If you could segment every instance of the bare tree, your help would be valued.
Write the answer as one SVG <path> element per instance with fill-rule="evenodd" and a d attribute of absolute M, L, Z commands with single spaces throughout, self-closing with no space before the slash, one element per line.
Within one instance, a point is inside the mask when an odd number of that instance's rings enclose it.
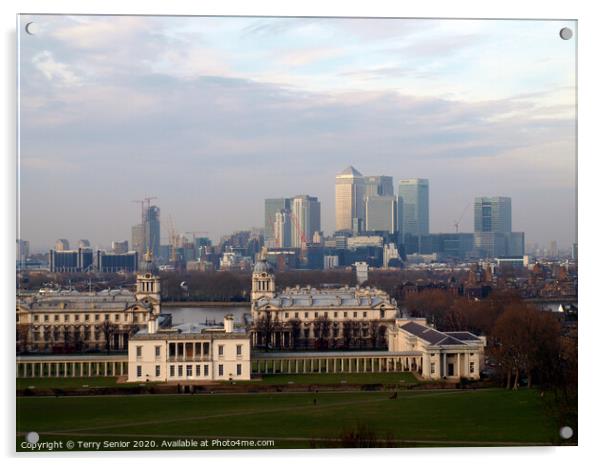
<path fill-rule="evenodd" d="M 113 337 L 117 330 L 117 325 L 113 323 L 107 319 L 101 325 L 101 330 L 104 336 L 105 350 L 108 355 L 111 351 L 111 341 Z"/>

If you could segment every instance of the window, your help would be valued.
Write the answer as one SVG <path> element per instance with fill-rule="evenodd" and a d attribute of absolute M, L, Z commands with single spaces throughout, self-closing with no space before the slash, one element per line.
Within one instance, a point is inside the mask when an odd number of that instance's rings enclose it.
<path fill-rule="evenodd" d="M 119 321 L 120 320 L 120 316 L 119 314 L 115 314 L 115 321 Z"/>
<path fill-rule="evenodd" d="M 210 352 L 210 344 L 208 342 L 204 342 L 203 345 L 203 355 L 208 356 Z"/>
<path fill-rule="evenodd" d="M 236 354 L 237 356 L 241 356 L 242 354 L 242 345 L 237 345 L 236 348 Z"/>
<path fill-rule="evenodd" d="M 109 320 L 109 314 L 105 314 L 104 316 L 104 320 L 107 321 Z"/>
<path fill-rule="evenodd" d="M 208 376 L 209 374 L 209 365 L 205 364 L 204 367 L 204 376 Z"/>
<path fill-rule="evenodd" d="M 137 358 L 141 358 L 142 356 L 142 346 L 136 346 L 136 356 Z"/>
<path fill-rule="evenodd" d="M 80 316 L 77 314 L 74 316 L 75 320 L 75 321 L 79 321 L 80 319 L 79 320 Z"/>
<path fill-rule="evenodd" d="M 328 313 L 326 310 L 324 313 L 324 317 L 328 317 Z"/>
<path fill-rule="evenodd" d="M 44 315 L 44 321 L 47 322 L 49 321 L 49 317 L 48 315 Z"/>
<path fill-rule="evenodd" d="M 299 313 L 297 312 L 295 312 L 295 318 L 297 319 L 299 317 Z"/>
<path fill-rule="evenodd" d="M 161 346 L 155 346 L 155 357 L 160 357 L 161 355 Z"/>
<path fill-rule="evenodd" d="M 242 364 L 237 364 L 236 371 L 236 375 L 239 376 L 242 374 Z"/>
<path fill-rule="evenodd" d="M 304 313 L 305 318 L 308 318 L 309 313 L 307 312 Z"/>
<path fill-rule="evenodd" d="M 186 375 L 187 377 L 191 377 L 192 375 L 192 365 L 187 365 L 186 368 Z"/>
<path fill-rule="evenodd" d="M 314 315 L 315 318 L 318 318 L 318 312 L 315 312 Z"/>
<path fill-rule="evenodd" d="M 170 377 L 174 377 L 175 375 L 175 367 L 174 365 L 170 365 Z"/>
<path fill-rule="evenodd" d="M 338 312 L 334 312 L 334 318 L 337 318 L 338 316 Z"/>
<path fill-rule="evenodd" d="M 100 320 L 100 316 L 99 314 L 95 314 L 95 321 L 99 321 Z"/>
<path fill-rule="evenodd" d="M 178 365 L 178 376 L 181 377 L 183 376 L 183 367 L 182 365 Z"/>
<path fill-rule="evenodd" d="M 160 377 L 160 365 L 156 365 L 155 368 L 155 375 L 156 377 Z"/>
<path fill-rule="evenodd" d="M 357 312 L 354 312 L 353 315 L 354 318 L 357 318 Z"/>
<path fill-rule="evenodd" d="M 54 321 L 57 322 L 59 321 L 59 316 L 57 315 L 54 316 Z"/>
<path fill-rule="evenodd" d="M 435 374 L 436 368 L 435 363 L 431 363 L 430 366 L 430 370 L 431 374 Z"/>
<path fill-rule="evenodd" d="M 363 313 L 363 317 L 366 318 L 367 316 L 367 312 L 364 311 Z"/>
<path fill-rule="evenodd" d="M 196 365 L 196 376 L 199 377 L 201 376 L 201 365 Z"/>
<path fill-rule="evenodd" d="M 38 322 L 37 321 L 39 320 L 39 316 L 38 315 L 34 315 L 34 321 Z"/>
<path fill-rule="evenodd" d="M 70 317 L 67 313 L 64 317 L 64 321 L 67 322 L 69 322 L 70 318 Z"/>
<path fill-rule="evenodd" d="M 289 317 L 289 313 L 287 311 L 285 314 L 285 318 L 288 318 Z"/>
<path fill-rule="evenodd" d="M 218 345 L 218 356 L 222 357 L 224 353 L 224 345 Z"/>
<path fill-rule="evenodd" d="M 219 376 L 223 376 L 223 366 L 221 363 L 218 367 L 218 372 Z"/>
<path fill-rule="evenodd" d="M 474 362 L 470 362 L 469 369 L 469 370 L 472 375 L 475 371 L 475 364 Z"/>
<path fill-rule="evenodd" d="M 142 366 L 138 365 L 137 367 L 136 365 L 136 373 L 138 378 L 142 377 Z"/>
<path fill-rule="evenodd" d="M 84 319 L 85 321 L 89 321 L 89 316 L 90 318 L 89 314 L 85 314 Z"/>
<path fill-rule="evenodd" d="M 344 312 L 343 314 L 344 318 L 347 318 L 347 312 Z"/>

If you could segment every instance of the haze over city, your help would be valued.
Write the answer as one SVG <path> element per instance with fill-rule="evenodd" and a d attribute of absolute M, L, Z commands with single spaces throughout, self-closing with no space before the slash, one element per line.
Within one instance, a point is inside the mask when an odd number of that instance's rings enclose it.
<path fill-rule="evenodd" d="M 139 222 L 140 208 L 130 201 L 153 195 L 165 221 L 170 215 L 179 231 L 206 230 L 214 240 L 231 231 L 263 225 L 264 198 L 309 194 L 320 198 L 323 230 L 333 232 L 335 175 L 351 164 L 365 175 L 388 175 L 398 179 L 420 177 L 430 181 L 430 231 L 453 232 L 454 222 L 477 196 L 511 196 L 514 230 L 524 231 L 527 243 L 556 241 L 563 248 L 576 241 L 575 41 L 561 41 L 557 31 L 570 21 L 486 21 L 160 17 L 22 16 L 21 24 L 33 21 L 39 26 L 35 35 L 20 35 L 20 235 L 36 250 L 48 249 L 57 238 L 87 238 L 95 245 L 109 245 L 112 240 L 130 239 L 132 225 Z M 460 231 L 473 231 L 472 207 L 460 223 Z"/>

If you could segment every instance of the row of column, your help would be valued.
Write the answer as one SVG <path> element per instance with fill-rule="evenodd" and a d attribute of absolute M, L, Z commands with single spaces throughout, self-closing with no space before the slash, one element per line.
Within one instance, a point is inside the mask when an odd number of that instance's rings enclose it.
<path fill-rule="evenodd" d="M 317 357 L 310 358 L 257 359 L 253 372 L 259 374 L 273 374 L 277 373 L 288 374 L 321 373 L 349 373 L 372 372 L 393 372 L 420 371 L 422 364 L 421 358 L 411 357 L 330 357 L 328 358 Z"/>
<path fill-rule="evenodd" d="M 37 377 L 41 378 L 48 377 L 83 377 L 106 376 L 116 376 L 127 375 L 127 361 L 112 361 L 92 362 L 86 361 L 68 362 L 64 361 L 52 362 L 27 362 L 17 361 L 16 374 L 17 377 L 28 378 Z"/>

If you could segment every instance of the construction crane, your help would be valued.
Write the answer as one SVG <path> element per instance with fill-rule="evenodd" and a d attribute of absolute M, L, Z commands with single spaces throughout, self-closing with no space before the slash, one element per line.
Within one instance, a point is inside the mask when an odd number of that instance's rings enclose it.
<path fill-rule="evenodd" d="M 175 227 L 171 214 L 168 218 L 168 229 L 169 241 L 171 248 L 170 260 L 174 265 L 177 261 L 177 249 L 179 246 L 180 239 Z"/>
<path fill-rule="evenodd" d="M 461 221 L 465 215 L 469 206 L 470 206 L 470 203 L 468 203 L 463 210 L 461 215 L 453 224 L 455 228 L 455 232 L 458 233 L 459 229 L 459 225 Z"/>

